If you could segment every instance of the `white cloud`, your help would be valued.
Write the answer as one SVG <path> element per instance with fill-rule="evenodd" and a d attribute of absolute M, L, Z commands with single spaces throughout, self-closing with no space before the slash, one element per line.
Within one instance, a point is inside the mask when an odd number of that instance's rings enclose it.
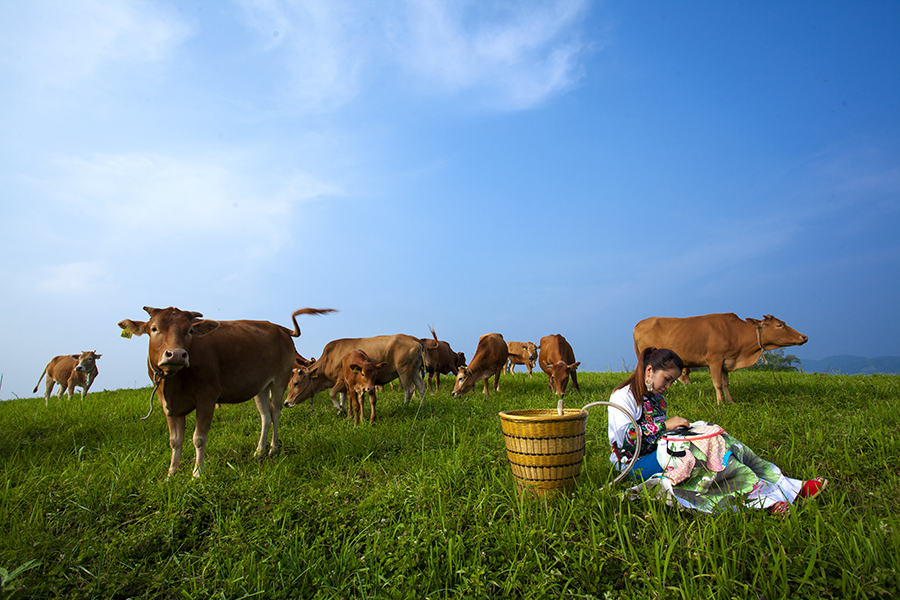
<path fill-rule="evenodd" d="M 496 104 L 509 108 L 525 108 L 539 103 L 547 97 L 567 89 L 580 77 L 581 70 L 578 61 L 586 48 L 578 39 L 576 29 L 586 12 L 586 3 L 579 0 L 563 1 L 552 3 L 520 3 L 503 5 L 503 10 L 485 10 L 482 4 L 462 5 L 431 0 L 410 5 L 410 36 L 401 60 L 411 67 L 425 81 L 450 91 L 473 89 L 487 89 Z"/>
<path fill-rule="evenodd" d="M 242 174 L 247 169 L 247 157 L 226 156 L 187 160 L 147 154 L 97 155 L 89 159 L 71 158 L 60 161 L 62 172 L 55 194 L 63 206 L 88 206 L 97 230 L 115 243 L 131 246 L 182 238 L 210 238 L 226 244 L 228 240 L 241 240 L 242 247 L 249 251 L 277 247 L 287 234 L 284 224 L 291 214 L 292 206 L 327 195 L 341 194 L 340 190 L 307 174 L 295 172 L 268 177 L 265 173 L 255 178 Z"/>
<path fill-rule="evenodd" d="M 304 108 L 329 109 L 352 101 L 365 86 L 397 85 L 396 77 L 409 80 L 408 86 L 429 94 L 474 94 L 481 103 L 505 109 L 528 108 L 571 87 L 582 76 L 580 61 L 587 48 L 578 38 L 578 29 L 589 8 L 586 0 L 558 0 L 554 2 L 462 2 L 435 0 L 359 3 L 334 0 L 240 0 L 249 26 L 261 36 L 263 50 L 282 53 L 295 99 Z"/>
<path fill-rule="evenodd" d="M 112 65 L 144 65 L 159 62 L 169 57 L 175 47 L 189 35 L 190 29 L 171 12 L 144 0 L 82 0 L 78 2 L 29 0 L 25 2 L 0 2 L 0 64 L 4 70 L 10 70 L 40 85 L 63 88 L 93 76 Z"/>

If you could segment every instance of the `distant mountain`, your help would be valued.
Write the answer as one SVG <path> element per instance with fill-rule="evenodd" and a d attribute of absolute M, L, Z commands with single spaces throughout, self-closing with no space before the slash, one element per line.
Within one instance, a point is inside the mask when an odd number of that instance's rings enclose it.
<path fill-rule="evenodd" d="M 841 355 L 827 357 L 821 360 L 801 359 L 802 371 L 810 373 L 814 372 L 825 373 L 854 374 L 872 374 L 876 373 L 889 374 L 900 374 L 900 357 L 890 356 L 870 358 L 847 355 Z"/>

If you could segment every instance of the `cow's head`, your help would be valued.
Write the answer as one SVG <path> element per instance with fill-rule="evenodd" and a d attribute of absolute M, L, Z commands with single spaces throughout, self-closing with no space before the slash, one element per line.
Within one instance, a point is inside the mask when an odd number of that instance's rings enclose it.
<path fill-rule="evenodd" d="M 538 347 L 534 343 L 529 341 L 525 343 L 525 348 L 527 352 L 528 356 L 528 363 L 532 368 L 535 366 L 538 356 Z"/>
<path fill-rule="evenodd" d="M 150 316 L 150 320 L 145 322 L 126 319 L 118 323 L 125 336 L 148 334 L 150 338 L 148 359 L 156 371 L 161 371 L 166 375 L 170 375 L 190 366 L 190 349 L 192 338 L 205 335 L 217 328 L 219 323 L 213 320 L 201 320 L 202 314 L 198 312 L 190 312 L 171 307 L 163 309 L 143 307 Z"/>
<path fill-rule="evenodd" d="M 561 360 L 556 363 L 549 366 L 548 376 L 551 388 L 558 397 L 562 398 L 565 394 L 570 375 L 575 372 L 580 364 L 580 362 L 576 362 L 568 366 L 564 361 Z"/>
<path fill-rule="evenodd" d="M 747 318 L 746 321 L 756 326 L 759 336 L 759 342 L 765 350 L 770 350 L 782 347 L 796 345 L 804 345 L 808 340 L 808 336 L 800 333 L 788 326 L 782 321 L 771 315 L 765 315 L 762 321 L 755 319 Z"/>
<path fill-rule="evenodd" d="M 456 363 L 455 365 L 457 369 L 461 368 L 466 366 L 466 358 L 464 352 L 456 352 Z"/>
<path fill-rule="evenodd" d="M 454 388 L 451 393 L 451 396 L 455 398 L 463 395 L 472 389 L 477 381 L 475 373 L 466 366 L 464 365 L 459 367 L 456 377 Z"/>
<path fill-rule="evenodd" d="M 82 372 L 91 373 L 96 369 L 95 361 L 103 355 L 98 354 L 94 351 L 86 351 L 79 354 L 74 354 L 70 355 L 76 362 L 75 371 Z"/>
<path fill-rule="evenodd" d="M 370 394 L 375 392 L 376 388 L 376 379 L 379 370 L 384 368 L 387 364 L 386 362 L 375 364 L 368 360 L 363 360 L 359 361 L 355 361 L 347 367 L 354 378 L 351 386 L 359 391 Z"/>
<path fill-rule="evenodd" d="M 310 368 L 305 366 L 300 366 L 293 369 L 293 374 L 288 386 L 287 395 L 284 406 L 290 408 L 309 399 L 315 394 L 313 378 L 316 376 L 315 367 Z"/>

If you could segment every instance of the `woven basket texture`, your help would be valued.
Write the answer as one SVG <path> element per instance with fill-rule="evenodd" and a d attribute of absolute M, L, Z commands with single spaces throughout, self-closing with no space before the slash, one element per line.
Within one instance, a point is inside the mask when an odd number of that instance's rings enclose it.
<path fill-rule="evenodd" d="M 528 489 L 541 496 L 554 490 L 565 491 L 571 489 L 580 473 L 584 455 L 586 421 L 587 413 L 579 409 L 567 409 L 560 416 L 555 409 L 524 409 L 499 413 L 510 465 L 519 489 Z"/>

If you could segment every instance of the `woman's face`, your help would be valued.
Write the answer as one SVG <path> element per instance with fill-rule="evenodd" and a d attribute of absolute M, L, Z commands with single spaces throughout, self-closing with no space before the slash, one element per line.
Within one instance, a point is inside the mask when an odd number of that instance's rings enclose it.
<path fill-rule="evenodd" d="M 645 379 L 651 380 L 653 384 L 652 391 L 655 394 L 661 394 L 665 393 L 672 383 L 681 375 L 681 371 L 676 369 L 660 370 L 654 370 L 653 367 L 648 365 L 645 372 Z"/>

